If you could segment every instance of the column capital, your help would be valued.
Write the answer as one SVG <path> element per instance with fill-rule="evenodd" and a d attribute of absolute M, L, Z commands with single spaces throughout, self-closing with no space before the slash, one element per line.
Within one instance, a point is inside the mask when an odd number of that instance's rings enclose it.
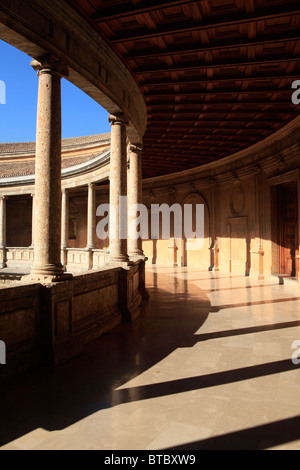
<path fill-rule="evenodd" d="M 143 147 L 141 143 L 130 143 L 129 145 L 129 149 L 131 153 L 136 153 L 140 155 L 142 152 L 142 147 Z"/>
<path fill-rule="evenodd" d="M 96 183 L 94 182 L 89 182 L 88 184 L 88 188 L 93 189 L 96 187 Z"/>
<path fill-rule="evenodd" d="M 0 200 L 6 200 L 8 196 L 4 195 L 0 195 Z"/>
<path fill-rule="evenodd" d="M 124 114 L 125 113 L 120 112 L 119 113 L 111 114 L 110 113 L 108 118 L 109 122 L 112 126 L 115 125 L 128 125 L 128 121 Z"/>
<path fill-rule="evenodd" d="M 67 66 L 65 64 L 49 54 L 43 56 L 35 58 L 32 60 L 30 65 L 32 66 L 34 70 L 38 72 L 38 76 L 43 73 L 53 73 L 58 75 L 61 77 L 68 77 L 69 74 Z"/>

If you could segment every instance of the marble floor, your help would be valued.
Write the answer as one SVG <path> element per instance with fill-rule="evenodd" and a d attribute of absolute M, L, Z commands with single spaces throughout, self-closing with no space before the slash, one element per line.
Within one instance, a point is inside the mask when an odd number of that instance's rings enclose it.
<path fill-rule="evenodd" d="M 295 284 L 280 286 L 276 278 L 264 281 L 221 273 L 200 272 L 189 268 L 167 268 L 151 266 L 147 268 L 147 285 L 151 299 L 142 309 L 140 318 L 133 324 L 124 324 L 87 346 L 85 353 L 53 370 L 45 368 L 33 371 L 0 389 L 0 449 L 75 450 L 137 450 L 258 449 L 300 449 L 300 365 L 292 363 L 292 355 L 298 355 L 292 344 L 298 340 L 300 350 L 300 291 Z"/>

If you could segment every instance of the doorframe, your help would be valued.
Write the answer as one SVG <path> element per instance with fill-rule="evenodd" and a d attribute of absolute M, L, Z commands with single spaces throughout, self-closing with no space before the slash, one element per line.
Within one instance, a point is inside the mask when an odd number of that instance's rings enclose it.
<path fill-rule="evenodd" d="M 288 183 L 295 182 L 297 183 L 298 203 L 298 253 L 300 252 L 300 169 L 295 169 L 297 170 L 292 170 L 274 177 L 268 179 L 271 194 L 270 201 L 271 232 L 272 232 L 271 240 L 272 244 L 272 274 L 279 274 L 279 248 L 278 219 L 278 201 L 275 197 L 275 190 L 279 186 Z M 296 272 L 296 276 L 300 286 L 300 259 L 298 265 L 298 272 Z M 271 204 L 276 203 L 276 220 L 274 220 L 275 216 L 274 208 Z M 275 241 L 273 235 L 276 229 L 276 234 Z M 299 253 L 297 258 L 299 259 Z"/>

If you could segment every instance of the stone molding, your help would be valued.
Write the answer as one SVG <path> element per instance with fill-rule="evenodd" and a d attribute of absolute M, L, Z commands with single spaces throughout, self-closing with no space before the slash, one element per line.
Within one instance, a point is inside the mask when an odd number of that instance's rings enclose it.
<path fill-rule="evenodd" d="M 50 54 L 65 63 L 69 71 L 69 80 L 90 96 L 110 113 L 124 112 L 129 119 L 128 134 L 131 140 L 141 139 L 144 134 L 147 123 L 147 115 L 145 101 L 137 84 L 127 68 L 106 42 L 68 3 L 57 0 L 16 0 L 12 2 L 2 2 L 0 6 L 0 37 L 32 57 L 39 57 Z M 69 37 L 69 44 L 66 50 L 66 37 Z"/>
<path fill-rule="evenodd" d="M 69 73 L 67 68 L 65 64 L 49 54 L 33 59 L 30 64 L 34 70 L 38 72 L 38 76 L 44 73 L 51 73 L 56 74 L 60 77 L 68 77 Z"/>

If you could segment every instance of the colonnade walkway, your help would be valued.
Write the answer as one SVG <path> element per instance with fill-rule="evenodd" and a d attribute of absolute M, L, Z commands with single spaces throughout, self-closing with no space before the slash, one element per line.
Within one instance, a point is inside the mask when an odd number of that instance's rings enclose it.
<path fill-rule="evenodd" d="M 292 363 L 293 343 L 300 340 L 300 292 L 296 285 L 279 285 L 277 280 L 259 281 L 248 278 L 221 273 L 200 272 L 189 268 L 167 268 L 151 266 L 147 268 L 147 286 L 151 296 L 135 324 L 122 324 L 111 332 L 87 346 L 84 354 L 52 370 L 44 368 L 26 374 L 0 388 L 0 449 L 100 449 L 104 450 L 221 449 L 300 449 L 300 365 Z"/>

